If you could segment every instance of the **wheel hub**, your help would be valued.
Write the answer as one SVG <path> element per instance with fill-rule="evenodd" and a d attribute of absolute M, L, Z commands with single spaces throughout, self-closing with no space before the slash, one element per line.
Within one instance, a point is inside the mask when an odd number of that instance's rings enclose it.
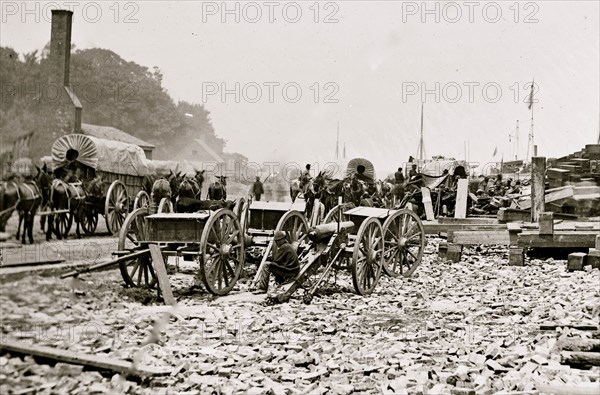
<path fill-rule="evenodd" d="M 405 237 L 400 237 L 398 243 L 398 248 L 402 250 L 405 249 L 408 242 L 408 239 Z"/>
<path fill-rule="evenodd" d="M 225 259 L 229 259 L 231 253 L 232 245 L 230 244 L 224 244 L 221 246 L 220 253 L 221 258 Z"/>

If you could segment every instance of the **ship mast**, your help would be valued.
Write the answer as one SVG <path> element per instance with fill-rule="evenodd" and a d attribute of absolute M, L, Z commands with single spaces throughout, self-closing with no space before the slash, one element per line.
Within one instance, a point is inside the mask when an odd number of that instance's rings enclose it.
<path fill-rule="evenodd" d="M 417 156 L 421 164 L 424 161 L 425 157 L 425 152 L 423 134 L 423 108 L 424 106 L 422 102 L 421 112 L 421 116 L 420 135 L 420 139 L 418 147 L 418 152 Z"/>

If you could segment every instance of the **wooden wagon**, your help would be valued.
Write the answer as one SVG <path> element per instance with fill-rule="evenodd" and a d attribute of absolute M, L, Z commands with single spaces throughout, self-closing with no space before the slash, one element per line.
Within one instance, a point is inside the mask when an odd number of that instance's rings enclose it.
<path fill-rule="evenodd" d="M 127 286 L 153 288 L 158 285 L 155 265 L 148 246 L 153 243 L 160 247 L 163 256 L 191 257 L 198 265 L 198 273 L 206 289 L 216 295 L 223 295 L 231 291 L 238 279 L 244 265 L 248 248 L 261 250 L 264 263 L 274 248 L 273 235 L 278 230 L 284 231 L 290 242 L 298 244 L 304 241 L 308 231 L 308 225 L 303 213 L 303 205 L 292 206 L 288 203 L 251 202 L 239 197 L 233 210 L 223 209 L 202 211 L 194 213 L 156 212 L 152 207 L 144 207 L 136 209 L 127 216 L 119 235 L 118 250 L 114 254 L 118 256 L 121 273 Z"/>
<path fill-rule="evenodd" d="M 142 182 L 144 176 L 152 174 L 153 170 L 142 149 L 135 145 L 78 134 L 72 134 L 61 137 L 55 141 L 52 147 L 52 158 L 55 171 L 62 169 L 73 171 L 85 182 L 89 182 L 94 176 L 102 178 L 102 184 L 101 191 L 93 195 L 85 194 L 84 209 L 79 210 L 80 220 L 84 232 L 88 234 L 94 233 L 97 227 L 99 214 L 104 216 L 108 231 L 112 234 L 118 233 L 131 209 L 147 205 L 149 200 L 147 194 L 142 191 Z M 58 224 L 68 233 L 72 221 L 71 214 L 62 210 L 58 214 Z"/>

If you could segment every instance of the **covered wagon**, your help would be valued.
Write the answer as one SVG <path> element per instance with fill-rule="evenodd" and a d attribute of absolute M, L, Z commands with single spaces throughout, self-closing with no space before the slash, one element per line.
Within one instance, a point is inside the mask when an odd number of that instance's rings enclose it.
<path fill-rule="evenodd" d="M 81 219 L 84 232 L 93 233 L 96 228 L 99 214 L 104 215 L 108 231 L 113 234 L 118 233 L 133 204 L 133 198 L 142 188 L 143 177 L 153 173 L 153 169 L 144 152 L 139 146 L 111 140 L 107 140 L 80 134 L 71 134 L 57 138 L 52 147 L 52 157 L 55 173 L 63 174 L 74 171 L 78 179 L 85 182 L 95 177 L 100 177 L 102 181 L 101 191 L 93 196 L 86 196 L 85 206 Z"/>

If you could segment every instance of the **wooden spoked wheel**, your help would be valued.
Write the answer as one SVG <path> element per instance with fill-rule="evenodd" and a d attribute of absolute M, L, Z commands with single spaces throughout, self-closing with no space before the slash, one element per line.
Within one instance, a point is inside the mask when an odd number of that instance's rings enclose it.
<path fill-rule="evenodd" d="M 85 234 L 90 235 L 94 234 L 97 228 L 99 215 L 97 209 L 93 205 L 89 205 L 84 203 L 84 205 L 80 217 L 80 222 L 83 230 Z"/>
<path fill-rule="evenodd" d="M 162 198 L 159 204 L 157 211 L 157 213 L 172 213 L 174 212 L 173 205 L 170 199 L 166 198 Z"/>
<path fill-rule="evenodd" d="M 233 211 L 236 216 L 240 222 L 240 226 L 241 224 L 241 219 L 245 204 L 246 200 L 242 197 L 240 197 L 236 199 L 236 203 L 233 209 Z"/>
<path fill-rule="evenodd" d="M 387 275 L 394 277 L 401 276 L 409 277 L 417 268 L 421 262 L 425 244 L 425 234 L 422 222 L 415 212 L 407 209 L 402 209 L 389 216 L 383 225 L 385 245 L 384 260 L 383 269 Z"/>
<path fill-rule="evenodd" d="M 56 232 L 61 238 L 67 238 L 73 222 L 73 216 L 71 212 L 62 213 L 56 214 L 55 218 L 55 222 L 54 224 Z"/>
<path fill-rule="evenodd" d="M 307 238 L 309 226 L 305 217 L 300 211 L 292 210 L 287 212 L 282 216 L 277 225 L 275 231 L 282 231 L 286 233 L 287 241 L 291 244 L 296 246 Z"/>
<path fill-rule="evenodd" d="M 348 202 L 349 203 L 344 203 L 337 205 L 330 210 L 325 217 L 323 223 L 339 222 L 347 221 L 350 219 L 345 215 L 343 213 L 355 207 L 354 203 Z"/>
<path fill-rule="evenodd" d="M 207 290 L 216 295 L 224 295 L 232 290 L 240 275 L 245 261 L 244 236 L 239 222 L 233 212 L 227 209 L 219 209 L 210 216 L 203 230 L 200 242 L 200 276 Z"/>
<path fill-rule="evenodd" d="M 143 207 L 135 210 L 127 217 L 119 233 L 118 248 L 119 251 L 129 251 L 134 252 L 143 248 L 139 242 L 147 240 L 148 227 L 144 217 L 149 214 L 149 207 Z M 152 265 L 150 254 L 123 262 L 119 263 L 119 266 L 122 276 L 127 286 L 132 287 L 139 287 L 154 288 L 157 283 L 157 278 Z"/>
<path fill-rule="evenodd" d="M 373 217 L 370 217 L 362 223 L 358 231 L 354 246 L 353 257 L 351 268 L 354 288 L 359 295 L 366 295 L 371 293 L 374 289 L 380 277 L 383 263 L 384 240 L 383 239 L 383 229 L 378 219 Z"/>
<path fill-rule="evenodd" d="M 119 232 L 129 212 L 129 199 L 125 185 L 120 181 L 114 181 L 109 188 L 106 198 L 104 215 L 107 228 L 111 234 L 115 234 Z"/>
<path fill-rule="evenodd" d="M 150 202 L 150 198 L 148 194 L 144 191 L 143 190 L 139 191 L 135 198 L 133 208 L 134 210 L 138 208 L 145 207 L 149 206 Z"/>

